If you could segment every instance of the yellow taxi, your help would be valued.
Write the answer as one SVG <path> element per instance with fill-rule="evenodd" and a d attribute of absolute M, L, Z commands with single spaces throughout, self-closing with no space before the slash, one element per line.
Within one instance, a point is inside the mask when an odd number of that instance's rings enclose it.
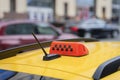
<path fill-rule="evenodd" d="M 33 44 L 20 47 L 6 50 L 0 52 L 0 69 L 3 70 L 10 72 L 14 72 L 15 73 L 10 76 L 4 76 L 4 75 L 0 73 L 0 80 L 120 80 L 120 42 L 105 42 L 99 41 L 92 39 L 81 38 L 79 39 L 73 39 L 58 41 L 54 42 L 54 41 L 38 43 Z M 70 45 L 71 47 L 67 46 L 70 48 L 73 48 L 69 50 L 69 51 L 65 49 L 63 50 L 60 45 Z M 55 55 L 54 53 L 53 55 L 55 47 L 56 48 Z M 82 50 L 87 52 L 81 52 Z M 7 73 L 5 74 L 9 75 L 11 74 Z M 59 49 L 58 47 L 57 43 L 58 45 L 59 43 Z M 63 46 L 61 46 L 64 48 L 67 48 Z M 77 47 L 79 46 L 83 46 L 81 47 Z M 53 45 L 54 47 L 54 48 L 52 47 Z M 68 52 L 71 51 L 71 53 Z M 72 54 L 74 55 L 69 55 Z M 76 44 L 77 42 L 77 46 Z"/>

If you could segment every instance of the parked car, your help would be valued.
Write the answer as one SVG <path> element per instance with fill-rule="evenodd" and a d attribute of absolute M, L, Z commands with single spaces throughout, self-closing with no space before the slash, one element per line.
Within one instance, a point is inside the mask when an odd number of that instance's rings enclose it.
<path fill-rule="evenodd" d="M 114 38 L 117 37 L 119 34 L 119 29 L 117 25 L 105 22 L 106 21 L 99 19 L 94 18 L 90 19 L 83 21 L 79 23 L 75 26 L 70 27 L 70 29 L 72 32 L 76 32 L 77 34 L 78 35 L 82 37 L 85 37 L 87 33 L 88 34 L 90 35 L 90 37 L 98 38 L 105 37 L 103 38 L 108 37 Z"/>
<path fill-rule="evenodd" d="M 72 47 L 75 45 L 76 45 L 75 40 L 71 40 L 74 41 L 71 45 L 71 41 L 69 40 L 70 42 L 67 41 L 67 45 L 69 42 L 70 44 L 65 46 L 62 46 L 66 44 L 66 42 L 62 42 L 62 44 L 58 43 L 55 44 L 56 48 L 55 46 L 54 51 L 55 51 L 59 52 L 57 54 L 63 52 L 65 53 L 62 55 L 59 55 L 62 57 L 58 57 L 46 56 L 50 59 L 53 59 L 51 60 L 44 60 L 45 55 L 44 54 L 42 50 L 42 49 L 31 50 L 31 48 L 33 48 L 38 45 L 37 44 L 29 45 L 25 47 L 21 47 L 8 50 L 0 52 L 0 69 L 2 69 L 1 72 L 0 79 L 3 80 L 119 80 L 120 78 L 120 42 L 102 42 L 98 41 L 94 42 L 80 42 L 78 41 L 82 41 L 86 40 L 87 41 L 87 39 L 77 39 L 78 43 L 82 44 L 86 47 L 87 47 L 89 53 L 87 55 L 76 57 L 72 56 L 68 56 L 68 55 L 65 56 L 63 55 L 70 52 L 72 53 L 75 52 L 80 53 L 75 49 L 80 50 L 86 50 L 84 47 L 78 48 L 79 46 Z M 46 51 L 47 55 L 50 55 L 50 47 L 53 51 L 53 47 L 50 43 L 52 42 L 44 42 L 46 43 L 41 43 L 41 45 L 48 45 L 43 49 Z M 27 49 L 29 49 L 32 51 L 27 51 L 20 54 L 17 52 L 22 51 Z M 3 70 L 7 70 L 6 73 L 10 74 L 11 75 L 7 76 L 3 73 Z M 70 49 L 68 51 L 67 47 L 72 48 L 72 52 Z"/>
<path fill-rule="evenodd" d="M 0 50 L 6 49 L 9 48 L 18 46 L 31 43 L 34 43 L 35 41 L 32 35 L 32 31 L 33 32 L 36 34 L 37 34 L 39 41 L 45 41 L 59 39 L 63 39 L 78 38 L 78 36 L 71 34 L 63 33 L 56 29 L 56 27 L 48 23 L 44 23 L 36 21 L 28 21 L 26 20 L 22 21 L 18 20 L 20 21 L 16 21 L 2 22 L 0 24 Z"/>
<path fill-rule="evenodd" d="M 78 22 L 72 21 L 67 21 L 64 27 L 64 32 L 70 33 L 77 34 L 78 27 L 77 29 L 76 25 L 78 24 Z"/>

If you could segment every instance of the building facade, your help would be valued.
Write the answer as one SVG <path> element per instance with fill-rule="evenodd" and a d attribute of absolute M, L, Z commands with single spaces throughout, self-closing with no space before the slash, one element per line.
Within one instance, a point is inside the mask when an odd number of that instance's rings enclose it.
<path fill-rule="evenodd" d="M 96 0 L 96 11 L 95 9 L 96 13 L 96 16 L 103 19 L 108 19 L 108 20 L 112 18 L 112 0 Z"/>
<path fill-rule="evenodd" d="M 29 6 L 27 9 L 30 21 L 31 20 L 37 20 L 43 22 L 49 22 L 53 21 L 53 9 L 45 7 L 39 7 Z"/>
<path fill-rule="evenodd" d="M 112 4 L 113 2 L 112 14 L 113 12 L 112 16 L 112 20 L 120 24 L 120 0 L 113 0 Z"/>
<path fill-rule="evenodd" d="M 96 16 L 103 19 L 108 20 L 112 20 L 118 23 L 119 20 L 120 22 L 120 0 L 95 0 L 96 10 L 95 9 L 96 13 Z"/>
<path fill-rule="evenodd" d="M 54 21 L 53 20 L 53 0 L 33 0 L 29 1 L 27 9 L 30 21 L 31 20 L 38 20 L 44 22 Z"/>
<path fill-rule="evenodd" d="M 56 0 L 55 3 L 55 11 L 56 17 L 59 21 L 59 19 L 62 20 L 63 19 L 64 20 L 68 18 L 71 18 L 69 19 L 74 18 L 75 18 L 77 13 L 76 10 L 77 9 L 76 6 L 77 8 L 76 0 Z"/>
<path fill-rule="evenodd" d="M 0 0 L 0 19 L 20 19 L 27 18 L 27 0 Z"/>
<path fill-rule="evenodd" d="M 45 22 L 47 20 L 48 22 L 47 18 L 51 17 L 50 20 L 54 20 L 53 19 L 56 21 L 63 21 L 68 18 L 74 18 L 76 15 L 76 0 L 31 0 L 29 4 L 27 5 L 30 7 L 34 7 L 35 9 L 35 6 L 38 11 L 34 11 L 34 13 L 32 9 L 29 9 L 29 13 L 31 13 L 28 15 L 32 14 L 32 11 L 34 15 L 31 15 L 32 18 L 37 12 L 38 16 L 44 16 L 42 17 L 41 18 L 45 17 L 44 18 Z M 40 9 L 45 9 L 41 11 Z M 40 17 L 38 18 L 41 20 Z M 46 17 L 47 15 L 48 17 Z"/>

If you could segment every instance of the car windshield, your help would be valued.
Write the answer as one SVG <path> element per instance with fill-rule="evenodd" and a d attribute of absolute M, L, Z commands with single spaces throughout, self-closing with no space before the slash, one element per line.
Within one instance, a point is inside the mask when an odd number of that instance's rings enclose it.
<path fill-rule="evenodd" d="M 60 79 L 55 78 L 44 76 L 37 75 L 33 74 L 35 75 L 31 74 L 19 72 L 17 72 L 6 70 L 0 70 L 0 80 L 62 80 Z"/>
<path fill-rule="evenodd" d="M 18 23 L 20 24 L 16 24 L 8 25 L 6 28 L 5 33 L 8 35 L 16 35 L 27 34 L 31 34 L 33 31 L 36 31 L 36 29 L 32 23 Z M 37 32 L 35 32 L 35 33 L 36 33 Z"/>
<path fill-rule="evenodd" d="M 41 34 L 45 35 L 43 34 L 48 35 L 56 35 L 57 37 L 58 34 L 59 33 L 48 24 L 46 23 L 38 23 L 37 25 L 33 23 L 19 23 L 21 24 L 16 24 L 10 25 L 6 28 L 6 32 L 4 32 L 8 35 L 19 35 L 17 34 L 21 35 L 24 34 L 22 35 L 27 34 L 31 34 L 33 32 L 36 34 Z"/>
<path fill-rule="evenodd" d="M 55 35 L 56 35 L 57 37 L 58 33 L 54 28 L 52 28 L 50 24 L 43 23 L 39 23 L 36 25 L 38 25 L 37 29 L 38 27 L 38 31 L 41 35 L 42 34 Z"/>
<path fill-rule="evenodd" d="M 82 22 L 78 24 L 80 27 L 95 28 L 95 27 L 98 28 L 104 28 L 105 26 L 105 21 L 98 19 L 89 19 L 87 20 Z M 89 26 L 88 27 L 88 25 L 89 25 Z"/>

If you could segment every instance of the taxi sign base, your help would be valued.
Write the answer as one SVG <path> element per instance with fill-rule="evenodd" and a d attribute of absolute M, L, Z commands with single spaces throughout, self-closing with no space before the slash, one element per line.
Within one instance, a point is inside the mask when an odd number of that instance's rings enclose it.
<path fill-rule="evenodd" d="M 62 57 L 58 54 L 48 54 L 44 56 L 43 55 L 43 60 L 46 61 L 52 60 L 57 58 Z"/>

